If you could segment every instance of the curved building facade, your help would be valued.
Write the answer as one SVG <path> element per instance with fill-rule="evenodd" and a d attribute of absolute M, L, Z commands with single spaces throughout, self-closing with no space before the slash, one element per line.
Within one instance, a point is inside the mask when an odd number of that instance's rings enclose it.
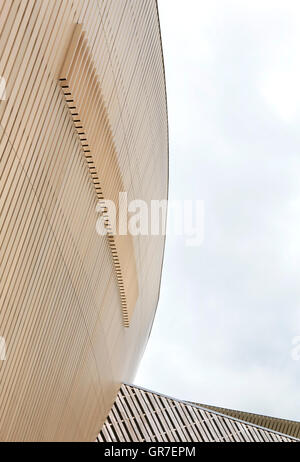
<path fill-rule="evenodd" d="M 0 337 L 5 340 L 5 360 L 0 361 L 0 440 L 94 440 L 114 402 L 121 383 L 132 379 L 150 332 L 158 300 L 165 239 L 163 235 L 114 235 L 104 200 L 118 202 L 119 192 L 125 192 L 129 202 L 135 199 L 146 201 L 166 199 L 168 186 L 168 133 L 164 70 L 156 0 L 57 0 L 49 2 L 42 0 L 5 0 L 0 3 L 0 69 L 2 96 L 0 103 L 1 217 Z M 104 220 L 108 235 L 100 235 L 96 231 L 99 214 Z M 121 217 L 117 204 L 117 223 Z"/>

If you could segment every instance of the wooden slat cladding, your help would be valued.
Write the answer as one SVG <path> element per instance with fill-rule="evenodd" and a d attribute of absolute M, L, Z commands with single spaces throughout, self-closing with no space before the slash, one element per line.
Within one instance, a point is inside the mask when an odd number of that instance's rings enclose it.
<path fill-rule="evenodd" d="M 210 411 L 194 404 L 177 400 L 134 386 L 123 384 L 115 402 L 97 438 L 97 442 L 144 442 L 269 442 L 291 442 L 297 440 L 288 436 L 247 422 L 232 418 L 214 411 Z"/>
<path fill-rule="evenodd" d="M 123 314 L 124 326 L 128 328 L 138 296 L 138 284 L 134 251 L 131 234 L 118 235 L 119 223 L 119 193 L 125 191 L 122 179 L 110 125 L 97 74 L 92 59 L 91 51 L 88 46 L 82 26 L 78 24 L 75 28 L 60 74 L 60 84 L 83 150 L 99 202 L 102 207 L 102 213 L 105 223 L 118 283 Z M 116 207 L 116 229 L 112 230 L 112 224 L 105 203 L 105 199 L 113 201 Z"/>
<path fill-rule="evenodd" d="M 100 181 L 103 174 L 103 159 L 110 158 L 113 149 L 114 160 L 110 170 L 106 168 L 104 181 L 115 191 L 122 186 L 130 199 L 162 199 L 167 197 L 168 171 L 168 135 L 164 73 L 156 2 L 152 0 L 6 0 L 0 2 L 0 74 L 6 81 L 6 100 L 0 102 L 0 212 L 0 335 L 6 340 L 6 361 L 0 361 L 0 440 L 94 440 L 112 405 L 121 382 L 132 378 L 146 343 L 153 320 L 158 299 L 165 237 L 137 236 L 132 239 L 130 252 L 134 253 L 138 295 L 129 330 L 124 328 L 115 263 L 107 237 L 96 234 L 96 223 L 99 216 L 96 212 L 97 198 L 94 176 L 88 166 L 82 137 L 78 132 L 59 81 L 75 28 L 81 28 L 91 79 L 97 75 L 98 87 L 78 86 L 80 74 L 74 75 L 70 81 L 82 120 L 86 121 L 86 133 Z M 88 108 L 102 110 L 103 118 L 95 118 L 94 123 L 102 123 L 97 139 L 86 116 Z M 92 91 L 89 98 L 102 95 L 99 107 L 83 104 L 83 93 Z"/>
<path fill-rule="evenodd" d="M 216 411 L 223 414 L 261 426 L 288 435 L 295 437 L 300 439 L 300 422 L 283 419 L 251 413 L 235 410 L 208 405 L 194 403 L 199 406 Z"/>

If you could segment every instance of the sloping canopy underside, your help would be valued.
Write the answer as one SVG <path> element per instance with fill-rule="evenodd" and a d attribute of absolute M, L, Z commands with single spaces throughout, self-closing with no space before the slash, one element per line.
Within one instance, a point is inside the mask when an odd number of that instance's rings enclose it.
<path fill-rule="evenodd" d="M 221 442 L 291 442 L 295 439 L 272 430 L 239 420 L 194 404 L 178 400 L 134 386 L 123 384 L 119 392 L 116 400 L 97 439 L 100 442 L 112 442 L 116 441 L 127 442 Z"/>

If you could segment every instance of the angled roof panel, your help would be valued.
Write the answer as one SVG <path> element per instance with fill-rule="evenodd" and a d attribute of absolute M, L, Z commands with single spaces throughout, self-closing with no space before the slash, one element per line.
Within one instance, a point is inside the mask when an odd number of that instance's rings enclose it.
<path fill-rule="evenodd" d="M 300 422 L 268 416 L 251 413 L 230 409 L 209 405 L 204 404 L 192 403 L 205 408 L 216 411 L 223 414 L 233 417 L 237 419 L 245 421 L 285 434 L 292 436 L 296 438 L 300 438 Z"/>
<path fill-rule="evenodd" d="M 98 442 L 123 442 L 127 441 L 136 442 L 241 442 L 292 442 L 298 439 L 274 430 L 230 416 L 212 409 L 189 402 L 182 401 L 135 386 L 123 384 L 116 400 L 97 439 Z M 261 421 L 265 422 L 264 416 Z"/>

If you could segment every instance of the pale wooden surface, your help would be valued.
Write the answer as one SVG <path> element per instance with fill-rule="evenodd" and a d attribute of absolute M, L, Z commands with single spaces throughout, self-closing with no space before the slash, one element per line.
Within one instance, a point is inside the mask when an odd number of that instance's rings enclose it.
<path fill-rule="evenodd" d="M 247 422 L 231 418 L 227 416 L 191 403 L 173 399 L 157 393 L 137 387 L 123 384 L 119 392 L 116 400 L 97 438 L 98 442 L 113 442 L 117 441 L 126 442 L 222 442 L 288 442 L 295 441 L 292 437 L 280 434 L 273 430 L 264 428 Z"/>
<path fill-rule="evenodd" d="M 129 329 L 124 329 L 119 292 L 111 250 L 106 238 L 95 232 L 97 195 L 80 141 L 59 83 L 60 74 L 76 23 L 81 24 L 100 86 L 107 119 L 111 127 L 106 133 L 112 137 L 124 188 L 130 199 L 159 199 L 167 197 L 168 157 L 167 122 L 164 77 L 156 4 L 155 0 L 51 0 L 1 0 L 0 5 L 0 73 L 5 79 L 7 100 L 0 102 L 1 197 L 0 262 L 0 335 L 6 338 L 7 360 L 0 362 L 0 440 L 93 440 L 113 403 L 120 383 L 131 379 L 142 353 L 150 331 L 158 299 L 164 242 L 163 237 L 135 237 L 132 242 L 136 265 L 138 298 Z M 100 136 L 94 143 L 108 141 Z"/>
<path fill-rule="evenodd" d="M 262 415 L 246 412 L 230 409 L 209 405 L 201 404 L 197 404 L 199 405 L 227 415 L 261 426 L 295 437 L 300 439 L 300 422 L 283 419 Z"/>
<path fill-rule="evenodd" d="M 76 24 L 60 73 L 60 84 L 83 150 L 95 189 L 98 201 L 103 204 L 103 210 L 108 210 L 103 200 L 107 199 L 114 202 L 116 209 L 116 228 L 114 231 L 107 212 L 103 211 L 102 214 L 107 223 L 108 241 L 111 248 L 116 275 L 120 293 L 120 299 L 123 312 L 124 327 L 128 327 L 138 298 L 138 286 L 135 256 L 131 234 L 118 235 L 119 223 L 119 193 L 125 191 L 119 166 L 116 150 L 106 109 L 91 52 L 81 25 Z"/>

